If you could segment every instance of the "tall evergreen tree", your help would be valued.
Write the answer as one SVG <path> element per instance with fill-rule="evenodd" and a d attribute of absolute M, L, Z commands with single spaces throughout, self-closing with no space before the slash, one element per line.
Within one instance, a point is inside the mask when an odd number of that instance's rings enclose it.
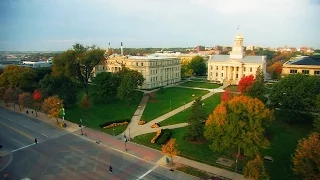
<path fill-rule="evenodd" d="M 204 123 L 207 118 L 207 113 L 206 113 L 202 104 L 201 97 L 198 97 L 194 102 L 192 106 L 191 112 L 188 118 L 188 121 L 189 125 L 186 132 L 184 136 L 185 140 L 194 141 L 192 140 L 197 140 L 198 138 L 203 136 L 204 128 Z"/>

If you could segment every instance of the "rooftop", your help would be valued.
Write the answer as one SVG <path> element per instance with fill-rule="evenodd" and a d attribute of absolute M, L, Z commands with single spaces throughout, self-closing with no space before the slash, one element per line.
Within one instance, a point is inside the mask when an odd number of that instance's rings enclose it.
<path fill-rule="evenodd" d="M 172 59 L 178 59 L 175 57 L 165 57 L 151 56 L 129 56 L 129 58 L 127 59 L 134 60 L 157 60 Z"/>
<path fill-rule="evenodd" d="M 303 57 L 299 59 L 294 60 L 290 60 L 285 63 L 285 64 L 290 65 L 316 65 L 320 66 L 320 56 L 309 56 L 307 57 Z"/>

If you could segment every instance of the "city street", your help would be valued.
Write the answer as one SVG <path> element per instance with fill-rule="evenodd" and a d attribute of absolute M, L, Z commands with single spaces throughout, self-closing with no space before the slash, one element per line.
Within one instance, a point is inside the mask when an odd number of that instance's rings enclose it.
<path fill-rule="evenodd" d="M 44 180 L 49 179 L 115 179 L 121 180 L 126 179 L 194 179 L 196 178 L 177 171 L 172 172 L 165 168 L 123 152 L 97 143 L 80 135 L 79 131 L 72 133 L 63 130 L 27 116 L 2 108 L 0 108 L 0 144 L 4 146 L 0 151 L 2 156 L 0 166 L 1 175 L 0 179 L 4 179 L 4 173 L 8 173 L 11 180 L 27 178 Z M 113 173 L 109 173 L 109 168 L 110 164 L 113 168 Z M 35 138 L 37 138 L 38 144 L 33 143 Z"/>

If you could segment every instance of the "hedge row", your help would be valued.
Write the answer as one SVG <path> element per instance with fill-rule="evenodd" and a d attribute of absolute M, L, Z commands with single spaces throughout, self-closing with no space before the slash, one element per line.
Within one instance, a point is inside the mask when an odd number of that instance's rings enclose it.
<path fill-rule="evenodd" d="M 130 124 L 131 119 L 121 119 L 117 120 L 109 121 L 99 125 L 99 127 L 103 128 L 104 127 L 114 123 L 116 123 L 129 122 Z"/>
<path fill-rule="evenodd" d="M 163 129 L 161 133 L 158 138 L 157 138 L 155 142 L 157 143 L 155 144 L 159 144 L 161 145 L 167 143 L 171 137 L 172 133 L 173 132 L 169 129 Z"/>

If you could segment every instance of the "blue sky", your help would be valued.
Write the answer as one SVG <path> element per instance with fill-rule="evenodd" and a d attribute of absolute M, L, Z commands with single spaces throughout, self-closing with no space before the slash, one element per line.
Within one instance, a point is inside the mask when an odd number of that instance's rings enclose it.
<path fill-rule="evenodd" d="M 312 46 L 320 49 L 320 0 L 0 0 L 0 50 L 64 50 L 69 48 L 77 42 L 87 45 L 95 44 L 105 49 L 110 41 L 112 47 L 119 47 L 122 41 L 125 47 L 193 47 L 199 45 L 211 46 L 218 45 L 232 45 L 234 37 L 237 33 L 237 26 L 240 25 L 240 31 L 244 37 L 244 45 L 258 45 L 272 47 L 285 46 Z"/>

